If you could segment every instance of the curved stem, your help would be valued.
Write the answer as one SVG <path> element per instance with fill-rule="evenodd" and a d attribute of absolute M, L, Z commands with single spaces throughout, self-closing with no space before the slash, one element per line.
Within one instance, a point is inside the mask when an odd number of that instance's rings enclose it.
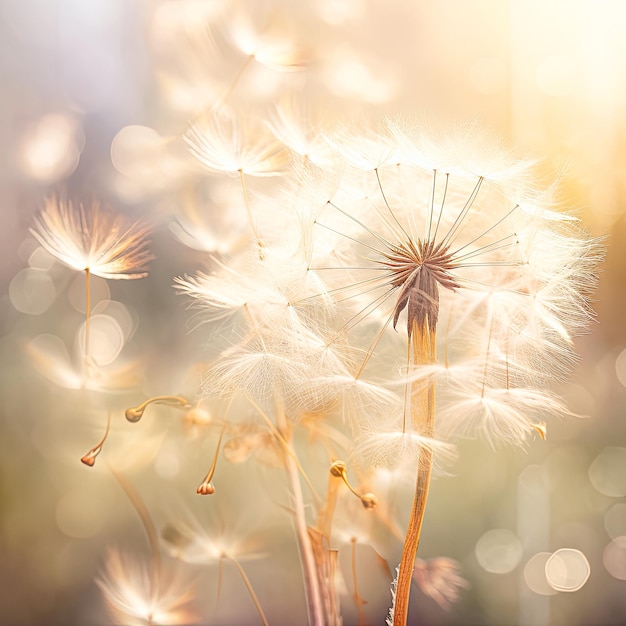
<path fill-rule="evenodd" d="M 192 404 L 185 398 L 181 396 L 173 396 L 163 395 L 153 397 L 147 400 L 135 407 L 128 408 L 125 412 L 126 419 L 131 422 L 138 422 L 142 417 L 147 406 L 153 403 L 158 404 L 163 404 L 171 406 L 179 406 L 182 408 L 191 408 Z"/>
<path fill-rule="evenodd" d="M 240 564 L 235 558 L 229 556 L 225 558 L 227 558 L 235 565 L 239 573 L 240 574 L 247 589 L 264 626 L 269 626 L 269 624 L 261 606 L 257 596 L 252 586 L 250 581 L 243 568 Z"/>
<path fill-rule="evenodd" d="M 220 433 L 214 454 L 210 467 L 202 482 L 197 489 L 197 493 L 201 495 L 209 495 L 214 493 L 215 489 L 212 484 L 212 480 L 215 472 L 224 433 L 226 427 L 226 423 L 225 421 Z"/>
<path fill-rule="evenodd" d="M 109 465 L 109 469 L 120 485 L 129 499 L 135 509 L 141 520 L 147 535 L 151 551 L 152 559 L 152 563 L 150 571 L 151 595 L 154 600 L 160 594 L 159 583 L 161 579 L 161 557 L 159 547 L 158 535 L 154 524 L 146 506 L 135 487 L 120 473 Z"/>
<path fill-rule="evenodd" d="M 324 606 L 312 543 L 305 515 L 305 507 L 300 479 L 299 466 L 292 442 L 286 417 L 280 407 L 277 407 L 277 429 L 286 445 L 285 463 L 291 486 L 292 495 L 294 499 L 294 514 L 297 538 L 304 572 L 305 592 L 309 622 L 310 626 L 326 626 L 326 621 L 324 617 Z"/>
<path fill-rule="evenodd" d="M 247 398 L 250 403 L 258 412 L 268 426 L 269 429 L 283 448 L 285 452 L 292 460 L 308 487 L 312 495 L 317 502 L 321 501 L 320 497 L 305 471 L 301 465 L 293 448 L 289 441 L 285 438 L 281 432 L 271 421 L 265 412 L 252 397 L 247 396 Z"/>
<path fill-rule="evenodd" d="M 415 559 L 419 541 L 429 489 L 433 463 L 433 449 L 425 445 L 420 452 L 414 497 L 398 573 L 393 618 L 393 626 L 406 626 L 411 585 Z M 411 419 L 413 430 L 423 437 L 431 439 L 434 435 L 435 394 L 435 384 L 431 379 L 426 386 L 416 381 L 411 384 Z M 436 362 L 436 328 L 430 329 L 426 320 L 420 327 L 414 321 L 411 343 L 413 355 L 413 364 L 417 366 Z"/>
<path fill-rule="evenodd" d="M 81 458 L 81 462 L 91 467 L 95 464 L 96 457 L 99 455 L 108 436 L 110 429 L 111 416 L 111 412 L 109 411 L 107 419 L 106 427 L 105 432 L 103 436 L 97 444 L 93 447 Z"/>
<path fill-rule="evenodd" d="M 230 96 L 239 82 L 245 71 L 254 58 L 254 54 L 248 55 L 246 59 L 240 68 L 232 81 L 228 87 L 227 90 L 218 101 L 214 104 L 212 108 L 216 110 L 220 108 Z"/>

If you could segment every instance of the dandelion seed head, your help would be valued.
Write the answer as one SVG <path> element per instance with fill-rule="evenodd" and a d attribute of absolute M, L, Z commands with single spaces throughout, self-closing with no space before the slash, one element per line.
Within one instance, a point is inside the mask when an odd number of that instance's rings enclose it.
<path fill-rule="evenodd" d="M 288 154 L 281 143 L 272 136 L 267 128 L 253 118 L 248 117 L 239 119 L 225 109 L 218 112 L 212 112 L 198 117 L 192 124 L 184 137 L 190 151 L 205 167 L 216 172 L 224 172 L 233 175 L 240 173 L 256 176 L 276 176 L 282 173 L 288 162 Z"/>
<path fill-rule="evenodd" d="M 323 167 L 331 166 L 334 160 L 332 149 L 324 139 L 320 129 L 320 122 L 317 121 L 303 100 L 298 101 L 293 97 L 284 96 L 279 102 L 268 123 L 268 127 L 275 136 L 279 140 L 293 152 L 314 164 Z"/>
<path fill-rule="evenodd" d="M 136 222 L 132 222 L 102 206 L 95 200 L 88 206 L 81 204 L 77 205 L 61 196 L 51 196 L 46 199 L 44 207 L 36 217 L 31 233 L 48 252 L 73 269 L 80 271 L 88 270 L 91 274 L 108 279 L 135 279 L 145 277 L 148 262 L 153 258 L 147 248 L 147 229 Z"/>
<path fill-rule="evenodd" d="M 232 42 L 244 55 L 254 58 L 258 63 L 276 71 L 293 71 L 302 69 L 306 64 L 308 57 L 305 47 L 301 44 L 304 34 L 295 32 L 295 23 L 289 21 L 280 13 L 274 12 L 269 15 L 264 6 L 254 3 L 245 8 L 235 4 L 229 16 L 227 32 Z"/>
<path fill-rule="evenodd" d="M 156 589 L 152 589 L 152 584 L 147 567 L 141 563 L 124 556 L 118 550 L 109 550 L 103 575 L 96 582 L 102 591 L 109 611 L 116 623 L 126 626 L 173 626 L 187 624 L 198 618 L 195 612 L 189 607 L 192 597 L 189 581 L 185 580 L 178 572 L 163 576 L 158 580 Z"/>
<path fill-rule="evenodd" d="M 565 417 L 573 415 L 558 398 L 549 392 L 530 388 L 513 388 L 507 389 L 486 387 L 473 390 L 463 389 L 447 390 L 445 406 L 440 413 L 441 433 L 444 437 L 454 435 L 464 437 L 479 432 L 494 448 L 501 442 L 514 444 L 526 441 L 529 435 L 536 434 L 540 428 L 545 428 L 545 417 Z"/>
<path fill-rule="evenodd" d="M 209 531 L 201 525 L 199 520 L 193 519 L 188 523 L 177 521 L 166 525 L 160 535 L 174 557 L 184 562 L 201 564 L 217 563 L 223 559 L 248 560 L 262 558 L 263 554 L 258 552 L 259 542 L 255 537 L 237 535 L 233 532 L 221 532 Z"/>
<path fill-rule="evenodd" d="M 548 394 L 540 416 L 533 398 L 542 394 L 547 381 L 565 376 L 575 359 L 572 340 L 593 318 L 587 299 L 596 282 L 595 269 L 602 254 L 598 241 L 586 236 L 575 219 L 556 210 L 547 194 L 536 193 L 529 185 L 530 164 L 503 157 L 498 149 L 491 160 L 480 141 L 467 152 L 471 155 L 486 153 L 480 158 L 465 158 L 459 141 L 431 151 L 431 144 L 418 134 L 391 124 L 387 132 L 370 132 L 361 142 L 342 132 L 328 141 L 347 164 L 335 182 L 330 200 L 319 202 L 311 237 L 311 266 L 323 275 L 328 295 L 338 304 L 337 311 L 349 320 L 340 327 L 348 340 L 361 345 L 377 326 L 399 330 L 399 320 L 405 318 L 408 339 L 415 328 L 437 329 L 438 363 L 400 368 L 402 375 L 395 384 L 384 377 L 386 387 L 399 389 L 408 384 L 439 387 L 436 419 L 439 436 L 483 434 L 494 444 L 498 439 L 520 444 L 535 433 L 547 415 L 567 415 L 567 411 Z M 381 456 L 410 454 L 413 434 L 395 425 L 361 417 L 374 450 L 385 449 Z M 359 451 L 369 458 L 373 451 L 359 439 Z M 377 351 L 387 342 L 380 333 L 372 348 Z"/>
<path fill-rule="evenodd" d="M 381 425 L 378 429 L 370 428 L 364 432 L 354 441 L 352 456 L 365 466 L 389 469 L 401 468 L 414 470 L 423 451 L 427 449 L 433 452 L 438 467 L 442 468 L 456 458 L 456 448 L 452 444 L 413 432 L 399 424 L 395 429 L 389 425 Z"/>

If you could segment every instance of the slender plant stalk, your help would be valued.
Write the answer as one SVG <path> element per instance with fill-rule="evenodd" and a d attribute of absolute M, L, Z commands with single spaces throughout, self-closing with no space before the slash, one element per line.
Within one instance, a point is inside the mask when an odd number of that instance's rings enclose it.
<path fill-rule="evenodd" d="M 356 545 L 357 541 L 355 537 L 351 537 L 351 565 L 354 590 L 353 596 L 357 607 L 359 619 L 358 626 L 364 626 L 365 622 L 365 617 L 363 609 L 364 602 L 362 597 L 361 597 L 358 585 L 356 555 Z"/>
<path fill-rule="evenodd" d="M 310 626 L 326 626 L 326 621 L 324 617 L 324 607 L 312 544 L 305 516 L 305 510 L 299 471 L 286 418 L 280 406 L 277 406 L 277 414 L 278 430 L 288 447 L 288 453 L 284 456 L 287 471 L 291 485 L 297 539 L 303 566 L 306 599 L 309 622 Z"/>
<path fill-rule="evenodd" d="M 239 82 L 245 71 L 250 64 L 254 60 L 254 55 L 249 55 L 241 66 L 234 78 L 228 87 L 227 90 L 213 106 L 212 109 L 217 110 L 221 107 L 230 96 Z"/>
<path fill-rule="evenodd" d="M 433 450 L 425 445 L 420 452 L 414 496 L 397 579 L 393 626 L 406 626 L 413 570 L 429 490 L 433 461 Z M 412 428 L 420 436 L 430 438 L 434 437 L 435 391 L 434 381 L 429 380 L 426 385 L 418 381 L 412 382 L 410 407 Z M 426 320 L 421 326 L 414 322 L 411 337 L 411 344 L 414 366 L 429 364 L 436 361 L 436 328 L 430 329 Z"/>
<path fill-rule="evenodd" d="M 248 577 L 243 568 L 240 564 L 235 558 L 231 557 L 227 557 L 236 567 L 249 593 L 257 611 L 262 622 L 264 626 L 269 626 L 269 624 L 261 606 L 258 598 L 256 594 Z"/>
<path fill-rule="evenodd" d="M 91 313 L 90 315 L 91 303 L 90 280 L 91 273 L 89 268 L 85 268 L 85 286 L 86 290 L 85 313 L 85 331 L 84 348 L 83 363 L 82 384 L 83 388 L 87 383 L 89 367 L 90 339 L 90 321 Z"/>
<path fill-rule="evenodd" d="M 240 168 L 239 172 L 246 210 L 250 224 L 250 226 L 259 249 L 259 257 L 262 261 L 265 258 L 263 248 L 264 248 L 264 244 L 260 237 L 256 224 L 253 217 L 250 205 L 246 182 L 245 181 L 245 173 Z"/>
<path fill-rule="evenodd" d="M 126 494 L 141 520 L 147 535 L 151 551 L 151 555 L 152 559 L 150 571 L 151 594 L 153 598 L 156 598 L 160 592 L 159 586 L 161 578 L 161 557 L 159 545 L 158 535 L 154 524 L 146 506 L 138 492 L 135 488 L 121 473 L 114 469 L 109 464 L 109 469 Z"/>

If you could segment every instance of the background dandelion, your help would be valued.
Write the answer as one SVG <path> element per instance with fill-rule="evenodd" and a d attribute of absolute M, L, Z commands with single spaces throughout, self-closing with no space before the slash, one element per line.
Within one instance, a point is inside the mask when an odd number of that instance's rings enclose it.
<path fill-rule="evenodd" d="M 316 252 L 333 248 L 310 230 L 303 255 L 286 266 L 300 240 L 284 242 L 280 234 L 295 227 L 295 212 L 276 225 L 277 187 L 290 173 L 328 166 L 329 153 L 339 152 L 350 168 L 383 166 L 390 146 L 350 147 L 357 121 L 399 111 L 425 113 L 433 143 L 419 148 L 435 160 L 451 151 L 445 141 L 472 117 L 480 120 L 479 128 L 540 159 L 533 172 L 547 173 L 544 197 L 527 198 L 520 214 L 531 221 L 550 221 L 572 208 L 595 235 L 612 233 L 599 291 L 593 296 L 601 323 L 590 337 L 576 339 L 580 363 L 572 361 L 568 337 L 587 323 L 568 281 L 552 274 L 552 262 L 563 263 L 568 223 L 520 236 L 519 253 L 535 268 L 522 290 L 543 283 L 530 313 L 521 311 L 516 294 L 468 292 L 448 316 L 449 305 L 459 297 L 440 289 L 439 336 L 455 336 L 457 344 L 438 347 L 438 362 L 408 382 L 421 385 L 426 374 L 439 380 L 441 405 L 472 407 L 470 420 L 456 421 L 456 413 L 442 416 L 445 437 L 481 429 L 513 441 L 530 434 L 526 452 L 462 440 L 453 464 L 431 491 L 411 604 L 426 624 L 609 624 L 626 614 L 620 565 L 625 528 L 619 500 L 625 495 L 620 417 L 625 377 L 621 253 L 624 152 L 621 3 L 484 1 L 418 7 L 403 0 L 384 6 L 361 0 L 299 4 L 164 0 L 132 6 L 117 0 L 91 2 L 89 12 L 75 4 L 3 1 L 3 261 L 0 622 L 21 625 L 105 623 L 122 618 L 107 611 L 107 598 L 95 581 L 124 603 L 119 584 L 143 592 L 144 566 L 150 559 L 145 534 L 104 460 L 128 474 L 161 532 L 190 507 L 205 531 L 220 533 L 223 523 L 206 517 L 208 507 L 263 520 L 265 543 L 252 551 L 273 555 L 270 585 L 267 560 L 236 553 L 270 623 L 289 613 L 306 622 L 298 553 L 283 465 L 285 450 L 248 398 L 227 408 L 227 393 L 247 391 L 244 382 L 250 371 L 266 383 L 265 392 L 251 399 L 267 414 L 268 389 L 279 380 L 286 409 L 300 433 L 293 444 L 310 451 L 299 459 L 318 494 L 329 486 L 328 456 L 344 461 L 356 496 L 337 478 L 333 544 L 340 549 L 334 567 L 344 624 L 383 623 L 389 604 L 390 569 L 382 563 L 398 563 L 411 482 L 400 467 L 378 468 L 374 473 L 343 453 L 352 446 L 344 426 L 368 412 L 367 434 L 387 423 L 384 407 L 401 424 L 407 347 L 403 319 L 381 339 L 368 367 L 400 382 L 354 376 L 385 317 L 381 310 L 366 315 L 368 341 L 350 347 L 342 337 L 323 350 L 337 332 L 330 301 L 287 304 L 318 293 L 329 277 L 303 272 Z M 93 358 L 98 357 L 97 376 L 81 389 L 79 329 L 86 313 L 76 278 L 28 233 L 37 210 L 54 186 L 64 183 L 70 198 L 97 198 L 114 206 L 125 219 L 150 223 L 150 277 L 124 284 L 92 278 Z M 280 161 L 281 177 L 237 173 L 250 163 L 237 162 L 232 176 L 221 170 L 209 171 L 182 139 L 192 122 L 213 108 L 221 117 L 246 110 L 262 123 L 251 139 L 283 142 L 291 159 Z M 162 621 L 262 623 L 238 572 L 225 566 L 217 612 L 215 569 L 173 560 L 164 535 L 158 535 L 173 592 L 160 607 L 170 612 Z M 499 393 L 482 393 L 485 359 L 457 363 L 475 327 L 477 309 L 492 311 L 496 327 L 525 331 L 489 349 L 489 383 L 510 377 L 542 387 L 514 400 L 517 421 L 504 418 Z M 174 276 L 186 277 L 188 291 L 214 289 L 212 311 L 187 308 L 171 286 Z M 185 397 L 190 406 L 150 405 L 137 425 L 124 420 L 124 411 L 158 395 Z M 212 481 L 215 494 L 197 496 L 196 489 L 211 466 L 226 415 L 229 415 Z M 502 182 L 502 153 L 481 160 L 473 173 Z M 294 207 L 306 197 L 310 178 L 281 192 L 279 206 Z M 80 458 L 102 438 L 111 414 L 108 438 L 92 469 L 80 464 Z M 537 328 L 550 338 L 551 371 L 536 357 Z M 206 375 L 234 362 L 241 366 L 240 382 Z M 327 196 L 341 188 L 342 168 L 330 172 L 322 181 Z M 212 591 L 194 596 L 193 615 L 180 601 L 190 587 Z M 245 308 L 269 314 L 272 324 L 254 326 Z M 340 303 L 341 312 L 366 306 L 370 295 Z M 415 447 L 396 440 L 388 445 L 399 455 L 415 454 Z M 541 441 L 546 407 L 562 416 L 548 424 L 546 441 Z M 379 506 L 372 513 L 357 496 L 375 492 Z M 557 318 L 552 303 L 580 313 L 563 321 Z M 543 386 L 555 375 L 563 406 Z M 257 239 L 264 243 L 264 255 L 243 253 Z M 455 384 L 474 371 L 478 386 Z M 357 442 L 369 461 L 381 453 Z M 412 141 L 392 141 L 410 157 Z M 232 522 L 234 538 L 246 538 L 246 529 Z M 372 195 L 381 193 L 375 177 L 367 173 Z M 481 281 L 478 271 L 467 268 L 464 277 Z M 551 195 L 558 206 L 547 213 L 545 199 Z M 178 566 L 197 577 L 177 579 Z M 560 174 L 558 190 L 549 189 L 555 171 Z M 260 281 L 270 289 L 255 301 Z M 363 232 L 344 221 L 343 231 Z"/>

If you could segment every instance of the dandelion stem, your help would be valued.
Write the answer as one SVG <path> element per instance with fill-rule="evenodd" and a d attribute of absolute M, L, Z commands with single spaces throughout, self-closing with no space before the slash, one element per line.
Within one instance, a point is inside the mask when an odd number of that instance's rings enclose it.
<path fill-rule="evenodd" d="M 292 460 L 296 467 L 299 471 L 310 490 L 314 498 L 318 501 L 320 501 L 320 497 L 308 476 L 299 462 L 292 445 L 274 425 L 270 419 L 260 406 L 248 395 L 247 399 L 258 412 L 268 426 L 269 429 L 283 447 L 285 452 Z"/>
<path fill-rule="evenodd" d="M 252 231 L 259 249 L 259 256 L 262 260 L 264 257 L 262 251 L 264 245 L 260 237 L 255 223 L 252 214 L 249 199 L 244 173 L 242 169 L 237 171 L 239 171 L 240 178 L 246 210 Z"/>
<path fill-rule="evenodd" d="M 83 372 L 83 378 L 82 383 L 84 388 L 88 379 L 89 357 L 90 348 L 89 344 L 90 332 L 90 314 L 91 304 L 90 281 L 90 277 L 91 275 L 90 270 L 87 266 L 85 269 L 85 286 L 86 290 L 85 313 L 85 330 L 84 349 Z"/>
<path fill-rule="evenodd" d="M 152 562 L 150 572 L 151 594 L 153 598 L 158 597 L 160 591 L 158 587 L 161 576 L 161 557 L 159 547 L 158 535 L 154 524 L 146 506 L 138 492 L 135 488 L 121 473 L 114 469 L 109 464 L 109 469 L 117 481 L 124 491 L 140 518 L 146 532 L 151 550 Z"/>
<path fill-rule="evenodd" d="M 298 465 L 295 460 L 295 456 L 286 417 L 281 407 L 277 406 L 277 415 L 278 429 L 287 445 L 289 453 L 285 455 L 285 462 L 294 501 L 294 513 L 297 538 L 304 572 L 305 592 L 307 602 L 308 620 L 310 626 L 327 626 L 324 616 L 324 607 L 313 548 L 306 520 L 304 503 Z"/>
<path fill-rule="evenodd" d="M 213 110 L 218 110 L 225 102 L 230 96 L 239 82 L 245 71 L 250 64 L 254 58 L 254 54 L 248 55 L 246 59 L 231 82 L 226 91 L 221 97 L 213 106 Z"/>
<path fill-rule="evenodd" d="M 185 398 L 180 396 L 161 395 L 150 398 L 139 405 L 135 407 L 128 408 L 125 412 L 125 416 L 127 420 L 133 423 L 139 421 L 148 405 L 153 404 L 162 404 L 170 406 L 178 406 L 185 409 L 192 408 L 192 404 Z"/>
<path fill-rule="evenodd" d="M 393 626 L 406 626 L 412 577 L 414 566 L 429 489 L 433 462 L 433 449 L 425 445 L 421 450 L 418 465 L 415 491 L 398 574 L 395 601 Z M 411 419 L 413 430 L 423 437 L 431 439 L 434 435 L 435 392 L 435 382 L 431 379 L 426 386 L 416 381 L 411 385 Z M 421 325 L 414 321 L 411 339 L 414 366 L 433 364 L 436 358 L 436 328 L 430 328 L 426 319 Z"/>
<path fill-rule="evenodd" d="M 240 564 L 235 558 L 231 557 L 227 557 L 235 566 L 240 574 L 253 602 L 261 620 L 264 626 L 269 626 L 269 624 L 261 606 L 257 596 L 252 586 L 250 581 L 243 568 Z"/>
<path fill-rule="evenodd" d="M 351 566 L 354 589 L 354 593 L 353 596 L 358 609 L 359 620 L 358 625 L 363 626 L 365 623 L 365 617 L 363 609 L 364 601 L 360 594 L 357 577 L 356 554 L 356 537 L 351 537 Z"/>
<path fill-rule="evenodd" d="M 198 487 L 196 491 L 199 495 L 210 495 L 214 493 L 215 489 L 212 483 L 212 481 L 216 468 L 220 449 L 226 425 L 225 421 L 221 430 L 216 447 L 209 471 L 206 474 L 202 482 Z"/>
<path fill-rule="evenodd" d="M 110 430 L 111 413 L 109 411 L 107 418 L 106 428 L 103 436 L 97 444 L 93 447 L 81 458 L 81 462 L 90 467 L 94 465 L 96 458 L 100 453 L 107 438 Z"/>

